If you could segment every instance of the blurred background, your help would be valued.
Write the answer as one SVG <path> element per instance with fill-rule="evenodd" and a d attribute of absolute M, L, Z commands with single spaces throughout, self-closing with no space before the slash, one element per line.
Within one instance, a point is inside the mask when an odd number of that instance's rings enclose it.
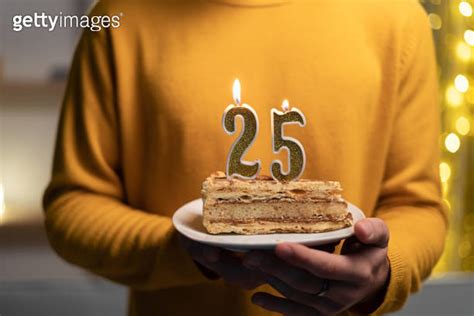
<path fill-rule="evenodd" d="M 57 29 L 52 32 L 42 29 L 26 29 L 18 33 L 12 30 L 12 17 L 17 14 L 31 14 L 35 12 L 51 14 L 85 14 L 93 1 L 87 0 L 0 0 L 0 315 L 126 315 L 126 288 L 98 278 L 60 260 L 49 247 L 42 226 L 41 196 L 50 176 L 53 148 L 61 101 L 68 69 L 81 30 L 70 28 Z M 421 2 L 426 8 L 436 44 L 439 70 L 442 129 L 440 144 L 442 155 L 440 170 L 445 204 L 449 210 L 451 222 L 446 249 L 432 276 L 425 284 L 424 290 L 411 298 L 408 305 L 399 315 L 474 315 L 474 121 L 474 29 L 473 0 L 425 0 Z"/>

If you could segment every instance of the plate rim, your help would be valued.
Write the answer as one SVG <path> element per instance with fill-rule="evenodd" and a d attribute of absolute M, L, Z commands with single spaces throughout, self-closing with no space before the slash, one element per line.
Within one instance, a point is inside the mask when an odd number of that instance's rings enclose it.
<path fill-rule="evenodd" d="M 295 233 L 248 235 L 233 235 L 229 234 L 215 235 L 193 229 L 189 225 L 185 225 L 180 219 L 184 212 L 190 212 L 187 210 L 193 203 L 200 203 L 202 206 L 202 198 L 198 198 L 190 201 L 184 204 L 175 211 L 172 217 L 173 227 L 180 233 L 192 240 L 213 246 L 235 250 L 266 249 L 273 249 L 278 243 L 287 242 L 293 242 L 305 245 L 320 245 L 347 238 L 354 234 L 354 224 L 365 217 L 364 212 L 359 208 L 347 200 L 349 210 L 353 217 L 353 225 L 349 227 L 329 232 L 313 233 Z M 254 239 L 257 235 L 257 240 L 253 240 L 252 244 L 245 242 L 230 242 L 226 239 L 234 237 L 237 239 Z M 298 240 L 278 240 L 278 236 L 285 237 L 289 235 L 294 235 Z M 272 238 L 276 241 L 262 241 L 258 240 L 262 235 L 265 239 Z M 311 238 L 320 234 L 331 234 L 318 238 Z M 339 235 L 334 236 L 334 232 L 339 232 Z M 308 238 L 298 238 L 306 235 Z M 227 241 L 223 242 L 224 237 Z M 202 207 L 200 211 L 202 215 Z M 198 237 L 202 234 L 202 238 Z"/>

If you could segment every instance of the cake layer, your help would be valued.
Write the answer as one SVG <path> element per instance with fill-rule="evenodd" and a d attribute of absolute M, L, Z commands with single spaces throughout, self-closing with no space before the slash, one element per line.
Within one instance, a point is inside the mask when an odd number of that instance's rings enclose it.
<path fill-rule="evenodd" d="M 342 190 L 339 183 L 335 181 L 319 181 L 301 180 L 286 182 L 279 182 L 267 177 L 259 177 L 255 180 L 229 179 L 222 173 L 216 173 L 204 181 L 202 190 L 203 204 L 203 224 L 209 233 L 215 234 L 224 233 L 251 234 L 286 233 L 310 233 L 334 230 L 350 226 L 352 218 L 347 209 L 347 204 L 341 197 Z"/>
<path fill-rule="evenodd" d="M 336 219 L 347 215 L 347 204 L 344 202 L 322 202 L 316 203 L 294 202 L 274 202 L 270 203 L 266 202 L 245 203 L 241 204 L 237 203 L 221 203 L 209 205 L 206 200 L 204 207 L 204 217 L 215 220 L 220 220 L 229 219 L 234 220 L 249 219 L 272 218 L 281 218 L 304 219 L 320 218 L 322 216 L 331 217 Z"/>
<path fill-rule="evenodd" d="M 224 173 L 219 172 L 206 179 L 203 184 L 202 191 L 203 198 L 208 199 L 239 199 L 248 201 L 261 199 L 276 198 L 288 198 L 293 200 L 322 199 L 340 199 L 342 190 L 339 183 L 335 181 L 318 181 L 302 180 L 286 182 L 279 182 L 269 177 L 261 176 L 254 180 L 246 180 L 234 178 L 228 179 Z"/>
<path fill-rule="evenodd" d="M 351 225 L 350 219 L 342 221 L 320 221 L 311 223 L 303 222 L 283 222 L 263 221 L 244 223 L 209 223 L 206 227 L 209 233 L 213 234 L 230 233 L 243 234 L 247 235 L 281 233 L 316 233 L 337 230 Z"/>
<path fill-rule="evenodd" d="M 350 213 L 347 212 L 345 203 L 277 203 L 229 204 L 221 203 L 210 207 L 204 208 L 204 217 L 203 224 L 209 233 L 215 234 L 222 233 L 257 234 L 284 232 L 293 233 L 306 232 L 319 232 L 337 229 L 350 226 L 352 217 Z"/>

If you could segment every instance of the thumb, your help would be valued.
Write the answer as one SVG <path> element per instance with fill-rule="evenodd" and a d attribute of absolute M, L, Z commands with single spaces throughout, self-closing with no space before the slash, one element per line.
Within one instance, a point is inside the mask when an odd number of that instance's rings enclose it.
<path fill-rule="evenodd" d="M 382 219 L 378 218 L 368 218 L 360 220 L 356 223 L 354 227 L 355 235 L 360 242 L 364 244 L 378 247 L 383 248 L 387 247 L 389 239 L 389 232 L 388 228 Z"/>

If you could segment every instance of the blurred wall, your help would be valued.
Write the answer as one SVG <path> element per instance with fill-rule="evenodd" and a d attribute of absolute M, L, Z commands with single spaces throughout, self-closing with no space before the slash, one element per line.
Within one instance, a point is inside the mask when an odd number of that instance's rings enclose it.
<path fill-rule="evenodd" d="M 93 1 L 89 0 L 0 0 L 0 58 L 3 70 L 3 79 L 7 81 L 21 82 L 40 81 L 46 81 L 52 78 L 63 78 L 72 55 L 77 38 L 80 32 L 76 29 L 68 28 L 57 29 L 51 32 L 45 29 L 37 29 L 31 28 L 18 32 L 13 31 L 12 18 L 16 15 L 31 15 L 35 13 L 58 14 L 62 12 L 66 14 L 83 14 Z"/>
<path fill-rule="evenodd" d="M 80 31 L 76 29 L 61 29 L 51 32 L 44 29 L 25 29 L 20 32 L 13 32 L 12 17 L 17 14 L 30 15 L 36 12 L 50 14 L 83 14 L 93 1 L 87 0 L 0 0 L 0 188 L 5 188 L 5 210 L 0 203 L 0 315 L 125 315 L 126 305 L 126 288 L 102 279 L 67 263 L 57 256 L 49 246 L 43 226 L 42 195 L 50 177 L 56 130 L 67 72 Z"/>
<path fill-rule="evenodd" d="M 0 161 L 0 183 L 4 186 L 7 210 L 0 220 L 5 224 L 23 218 L 29 221 L 39 220 L 41 210 L 41 196 L 50 174 L 52 152 L 61 99 L 69 65 L 81 30 L 73 28 L 58 28 L 50 33 L 47 29 L 24 28 L 21 32 L 14 32 L 12 18 L 17 15 L 49 14 L 80 15 L 85 13 L 94 1 L 88 0 L 0 0 Z"/>

